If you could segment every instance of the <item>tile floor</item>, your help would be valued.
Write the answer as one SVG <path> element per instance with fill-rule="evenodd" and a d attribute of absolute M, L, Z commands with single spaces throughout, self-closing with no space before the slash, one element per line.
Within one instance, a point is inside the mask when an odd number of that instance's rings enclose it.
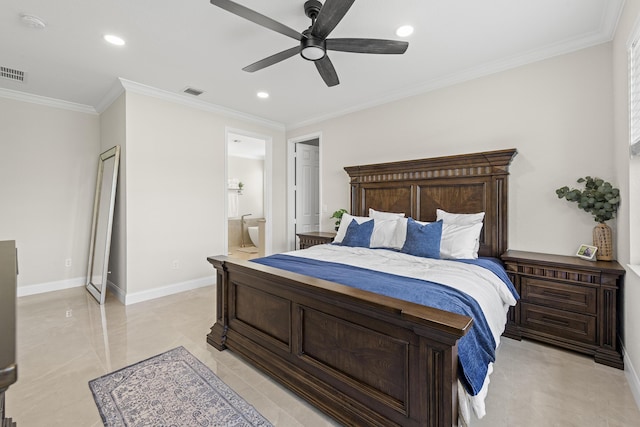
<path fill-rule="evenodd" d="M 205 338 L 214 319 L 214 288 L 207 287 L 125 307 L 109 293 L 105 306 L 99 307 L 82 287 L 18 299 L 18 382 L 7 391 L 6 414 L 17 422 L 18 427 L 98 426 L 102 424 L 87 383 L 91 379 L 181 345 L 197 357 L 276 426 L 338 426 L 334 422 L 245 363 L 229 351 L 219 352 L 206 344 Z M 472 425 L 497 427 L 562 426 L 590 427 L 640 426 L 640 412 L 633 399 L 623 371 L 596 364 L 588 357 L 532 342 L 504 339 L 501 345 L 487 400 L 487 416 Z"/>
<path fill-rule="evenodd" d="M 230 246 L 228 252 L 228 257 L 246 260 L 257 258 L 260 256 L 258 252 L 258 248 L 254 246 L 238 247 L 240 246 Z"/>

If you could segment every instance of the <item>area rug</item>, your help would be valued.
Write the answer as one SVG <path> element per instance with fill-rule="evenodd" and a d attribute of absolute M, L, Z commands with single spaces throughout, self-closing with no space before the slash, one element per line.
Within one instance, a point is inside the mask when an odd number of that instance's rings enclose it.
<path fill-rule="evenodd" d="M 182 346 L 90 381 L 89 385 L 105 426 L 146 426 L 200 426 L 241 427 L 250 426 L 273 427 L 267 420 L 194 356 Z"/>

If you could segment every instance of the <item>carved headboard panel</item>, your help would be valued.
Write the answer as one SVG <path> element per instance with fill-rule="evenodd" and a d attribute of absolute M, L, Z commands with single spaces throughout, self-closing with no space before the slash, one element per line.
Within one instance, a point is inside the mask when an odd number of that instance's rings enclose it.
<path fill-rule="evenodd" d="M 484 228 L 481 235 L 480 256 L 493 256 L 498 257 L 507 249 L 508 241 L 507 237 L 508 229 L 507 217 L 508 209 L 508 169 L 512 160 L 517 153 L 516 149 L 502 150 L 434 158 L 347 167 L 344 168 L 351 178 L 351 215 L 367 216 L 369 208 L 391 212 L 404 212 L 406 216 L 422 221 L 435 221 L 437 208 L 454 213 L 468 213 L 485 212 Z"/>

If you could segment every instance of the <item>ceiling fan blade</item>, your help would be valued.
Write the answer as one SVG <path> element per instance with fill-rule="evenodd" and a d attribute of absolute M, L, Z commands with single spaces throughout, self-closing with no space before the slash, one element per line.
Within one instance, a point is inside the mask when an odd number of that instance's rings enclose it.
<path fill-rule="evenodd" d="M 270 18 L 232 1 L 228 0 L 210 0 L 211 4 L 212 4 L 257 24 L 299 41 L 305 36 L 293 29 Z"/>
<path fill-rule="evenodd" d="M 408 49 L 408 42 L 391 40 L 377 39 L 343 38 L 336 39 L 326 39 L 326 49 L 329 50 L 359 53 L 382 54 L 402 54 Z"/>
<path fill-rule="evenodd" d="M 326 54 L 321 60 L 314 61 L 317 69 L 327 86 L 331 87 L 339 84 L 339 80 L 336 72 L 334 67 L 332 63 Z"/>
<path fill-rule="evenodd" d="M 311 34 L 318 38 L 325 39 L 343 18 L 354 2 L 356 0 L 326 0 L 319 13 L 315 21 L 311 30 Z"/>
<path fill-rule="evenodd" d="M 300 49 L 300 46 L 297 46 L 275 54 L 254 63 L 243 68 L 244 71 L 250 72 L 254 72 L 267 67 L 275 64 L 291 57 L 299 53 Z"/>

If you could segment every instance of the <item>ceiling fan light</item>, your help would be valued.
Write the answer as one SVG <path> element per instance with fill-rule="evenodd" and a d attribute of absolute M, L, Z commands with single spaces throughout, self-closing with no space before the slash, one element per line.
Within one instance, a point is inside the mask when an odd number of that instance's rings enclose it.
<path fill-rule="evenodd" d="M 302 57 L 308 60 L 315 61 L 321 59 L 325 56 L 325 52 L 322 48 L 314 46 L 310 46 L 302 49 L 301 52 Z"/>
<path fill-rule="evenodd" d="M 308 60 L 313 61 L 319 60 L 323 58 L 326 53 L 325 49 L 325 44 L 324 40 L 319 40 L 312 37 L 307 36 L 301 40 L 301 48 L 300 53 L 302 57 Z"/>

